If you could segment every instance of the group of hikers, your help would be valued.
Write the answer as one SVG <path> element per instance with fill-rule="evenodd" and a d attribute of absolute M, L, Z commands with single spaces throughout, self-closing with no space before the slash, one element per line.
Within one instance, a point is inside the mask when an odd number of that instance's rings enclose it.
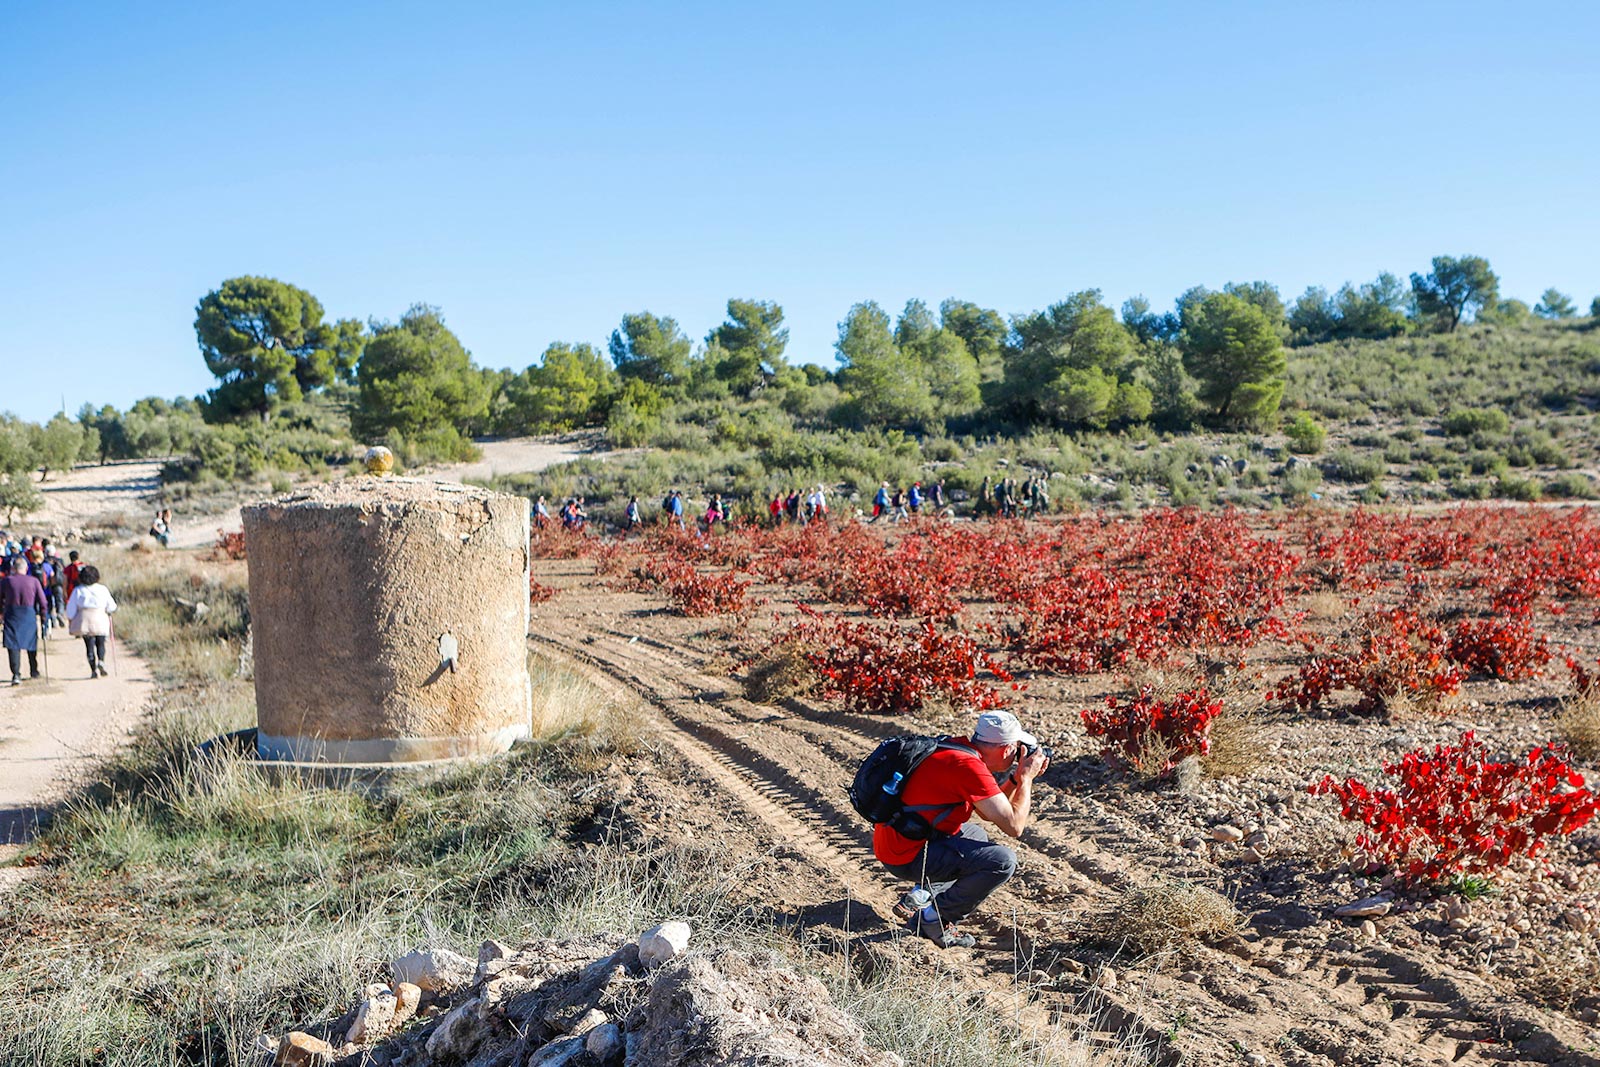
<path fill-rule="evenodd" d="M 925 493 L 921 482 L 913 482 L 909 489 L 896 487 L 891 490 L 889 481 L 882 482 L 874 495 L 871 518 L 867 521 L 875 523 L 887 514 L 889 523 L 904 522 L 919 514 L 926 505 L 933 514 L 949 514 L 943 481 L 934 482 Z"/>
<path fill-rule="evenodd" d="M 926 484 L 915 480 L 907 487 L 882 480 L 872 499 L 870 516 L 856 510 L 855 518 L 869 522 L 903 523 L 923 514 L 947 518 L 955 517 L 954 505 L 942 479 Z M 995 479 L 985 475 L 972 508 L 974 517 L 1027 518 L 1047 513 L 1051 502 L 1045 475 L 1030 475 L 1019 485 L 1014 478 Z M 766 518 L 772 527 L 831 521 L 828 487 L 821 485 L 775 491 L 766 505 Z M 685 530 L 692 524 L 703 534 L 730 520 L 730 506 L 720 493 L 712 493 L 703 512 L 693 514 L 683 491 L 673 488 L 660 501 L 659 522 Z M 531 522 L 536 529 L 545 530 L 557 522 L 568 531 L 582 531 L 591 521 L 583 495 L 568 497 L 553 516 L 545 496 L 540 495 L 531 508 Z M 625 506 L 622 528 L 634 532 L 646 526 L 645 513 L 637 495 L 632 495 Z"/>
<path fill-rule="evenodd" d="M 3 641 L 14 687 L 22 684 L 21 657 L 26 653 L 30 679 L 41 678 L 39 653 L 52 628 L 65 626 L 71 635 L 83 637 L 91 678 L 106 676 L 107 643 L 111 635 L 111 617 L 118 605 L 102 582 L 98 568 L 81 560 L 79 552 L 71 551 L 65 561 L 48 538 L 36 537 L 20 542 L 0 530 L 0 571 L 0 610 L 3 614 Z"/>
<path fill-rule="evenodd" d="M 1048 511 L 1050 501 L 1047 479 L 1030 475 L 1019 488 L 1014 478 L 1007 478 L 995 481 L 986 475 L 978 494 L 977 514 L 1009 518 L 1042 514 Z"/>

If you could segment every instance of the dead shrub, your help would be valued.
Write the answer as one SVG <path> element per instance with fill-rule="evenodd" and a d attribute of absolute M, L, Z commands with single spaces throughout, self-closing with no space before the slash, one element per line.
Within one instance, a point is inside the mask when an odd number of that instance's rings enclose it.
<path fill-rule="evenodd" d="M 1564 700 L 1555 719 L 1555 726 L 1575 757 L 1587 763 L 1600 762 L 1600 689 L 1574 694 Z"/>
<path fill-rule="evenodd" d="M 1162 735 L 1154 731 L 1147 731 L 1139 737 L 1137 752 L 1130 757 L 1129 766 L 1139 781 L 1147 785 L 1169 779 L 1178 760 L 1179 750 Z"/>
<path fill-rule="evenodd" d="M 1461 709 L 1465 699 L 1459 694 L 1419 694 L 1403 689 L 1384 697 L 1383 709 L 1385 721 L 1393 725 L 1409 723 L 1434 721 L 1451 716 Z"/>
<path fill-rule="evenodd" d="M 1328 591 L 1319 591 L 1308 594 L 1299 600 L 1298 605 L 1308 618 L 1320 620 L 1331 620 L 1340 618 L 1350 610 L 1349 604 L 1346 598 L 1334 592 Z"/>
<path fill-rule="evenodd" d="M 1264 726 L 1255 711 L 1247 707 L 1225 704 L 1223 712 L 1210 722 L 1208 750 L 1201 760 L 1203 772 L 1210 778 L 1247 777 L 1266 763 L 1271 753 Z"/>
<path fill-rule="evenodd" d="M 1595 990 L 1600 987 L 1600 962 L 1590 958 L 1576 959 L 1564 954 L 1551 953 L 1542 955 L 1531 971 L 1518 979 L 1518 985 L 1532 1000 L 1554 1010 L 1571 1014 L 1575 1009 L 1600 1007 L 1600 995 L 1596 995 Z"/>
<path fill-rule="evenodd" d="M 1104 940 L 1133 948 L 1141 957 L 1171 955 L 1182 958 L 1192 957 L 1200 945 L 1225 939 L 1238 933 L 1242 925 L 1241 915 L 1229 901 L 1214 890 L 1184 882 L 1164 882 L 1131 890 L 1123 895 L 1112 912 L 1103 919 L 1099 933 Z"/>
<path fill-rule="evenodd" d="M 809 695 L 815 690 L 817 681 L 814 670 L 805 655 L 804 650 L 796 641 L 772 647 L 750 666 L 744 678 L 744 687 L 747 698 L 755 703 L 775 704 L 791 698 L 801 698 Z"/>

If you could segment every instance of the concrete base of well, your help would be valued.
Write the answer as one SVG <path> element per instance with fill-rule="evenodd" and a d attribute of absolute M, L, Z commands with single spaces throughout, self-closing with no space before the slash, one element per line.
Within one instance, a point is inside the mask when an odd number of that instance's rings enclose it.
<path fill-rule="evenodd" d="M 298 784 L 320 788 L 347 788 L 365 792 L 380 793 L 391 786 L 424 784 L 470 764 L 487 762 L 526 746 L 531 740 L 526 737 L 517 738 L 509 748 L 444 758 L 405 761 L 341 762 L 261 757 L 258 748 L 258 731 L 250 728 L 216 738 L 201 745 L 200 752 L 230 751 L 253 758 L 253 764 L 270 782 Z"/>
<path fill-rule="evenodd" d="M 261 760 L 358 764 L 392 762 L 413 763 L 482 757 L 505 753 L 515 742 L 527 738 L 531 732 L 531 726 L 516 724 L 491 731 L 466 736 L 378 738 L 354 740 L 333 740 L 311 737 L 279 737 L 257 731 L 256 754 Z"/>

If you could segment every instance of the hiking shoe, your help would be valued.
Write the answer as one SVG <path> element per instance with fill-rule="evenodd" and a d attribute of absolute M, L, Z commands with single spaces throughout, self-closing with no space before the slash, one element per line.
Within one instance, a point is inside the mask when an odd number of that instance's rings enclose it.
<path fill-rule="evenodd" d="M 913 917 L 907 925 L 910 930 L 917 935 L 929 940 L 942 949 L 955 948 L 973 948 L 976 943 L 975 938 L 970 935 L 958 932 L 953 925 L 948 926 L 940 919 L 929 920 L 919 915 Z"/>
<path fill-rule="evenodd" d="M 893 914 L 902 921 L 909 921 L 924 907 L 930 903 L 932 898 L 928 891 L 919 886 L 914 886 L 902 895 L 892 908 Z"/>

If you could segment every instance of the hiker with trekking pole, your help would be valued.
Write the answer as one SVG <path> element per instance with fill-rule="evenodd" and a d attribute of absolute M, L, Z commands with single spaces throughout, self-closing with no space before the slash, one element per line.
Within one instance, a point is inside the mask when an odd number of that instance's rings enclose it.
<path fill-rule="evenodd" d="M 85 565 L 80 568 L 77 584 L 67 603 L 66 612 L 70 634 L 82 637 L 92 678 L 107 676 L 106 663 L 107 643 L 111 633 L 111 616 L 117 609 L 117 603 L 105 585 L 101 584 L 101 574 L 94 565 Z"/>
<path fill-rule="evenodd" d="M 0 609 L 3 613 L 3 639 L 11 672 L 11 686 L 21 685 L 21 653 L 27 651 L 31 678 L 39 679 L 38 648 L 42 627 L 42 617 L 48 610 L 48 603 L 42 584 L 28 572 L 28 561 L 20 554 L 11 562 L 11 573 L 0 581 Z"/>
<path fill-rule="evenodd" d="M 980 713 L 970 738 L 897 737 L 884 742 L 862 763 L 849 793 L 855 809 L 874 823 L 873 851 L 887 870 L 914 883 L 894 907 L 896 916 L 907 921 L 908 928 L 942 948 L 972 947 L 976 940 L 956 927 L 1015 873 L 1016 857 L 1013 849 L 991 842 L 985 829 L 970 818 L 974 813 L 1012 838 L 1019 838 L 1030 822 L 1032 781 L 1049 766 L 1051 752 L 1023 730 L 1016 716 L 1004 710 Z"/>

